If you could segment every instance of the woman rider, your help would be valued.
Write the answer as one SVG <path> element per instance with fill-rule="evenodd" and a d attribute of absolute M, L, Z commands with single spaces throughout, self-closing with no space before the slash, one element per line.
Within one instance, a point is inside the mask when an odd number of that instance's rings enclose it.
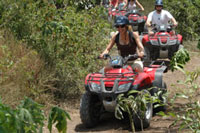
<path fill-rule="evenodd" d="M 125 6 L 125 8 L 126 6 L 128 10 L 131 10 L 136 9 L 136 5 L 140 7 L 139 8 L 143 11 L 144 11 L 144 9 L 142 5 L 140 4 L 138 0 L 129 0 Z"/>
<path fill-rule="evenodd" d="M 128 26 L 129 22 L 127 17 L 125 16 L 117 16 L 115 20 L 115 27 L 116 27 L 118 31 L 113 35 L 107 47 L 100 56 L 102 59 L 104 54 L 108 54 L 110 50 L 116 43 L 119 54 L 123 57 L 124 57 L 135 54 L 136 52 L 141 59 L 144 55 L 144 48 L 140 40 L 138 32 L 134 32 L 130 31 Z M 129 60 L 128 64 L 133 64 L 133 69 L 138 69 L 138 71 L 142 71 L 143 69 L 143 65 L 141 61 L 139 60 Z"/>

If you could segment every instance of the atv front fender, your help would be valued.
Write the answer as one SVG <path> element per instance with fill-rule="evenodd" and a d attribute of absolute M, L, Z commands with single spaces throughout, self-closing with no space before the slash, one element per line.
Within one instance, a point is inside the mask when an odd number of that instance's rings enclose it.
<path fill-rule="evenodd" d="M 163 73 L 167 70 L 167 66 L 163 66 L 161 67 L 156 69 L 155 76 L 155 78 L 152 84 L 154 86 L 152 87 L 162 88 L 163 82 L 164 82 L 163 79 Z"/>

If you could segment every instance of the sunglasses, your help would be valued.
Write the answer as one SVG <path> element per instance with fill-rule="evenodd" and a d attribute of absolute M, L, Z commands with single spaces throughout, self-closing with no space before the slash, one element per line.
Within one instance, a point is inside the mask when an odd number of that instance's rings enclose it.
<path fill-rule="evenodd" d="M 156 7 L 164 7 L 161 5 L 156 5 Z"/>
<path fill-rule="evenodd" d="M 117 25 L 116 28 L 120 28 L 118 27 L 124 28 L 126 26 L 124 25 Z"/>

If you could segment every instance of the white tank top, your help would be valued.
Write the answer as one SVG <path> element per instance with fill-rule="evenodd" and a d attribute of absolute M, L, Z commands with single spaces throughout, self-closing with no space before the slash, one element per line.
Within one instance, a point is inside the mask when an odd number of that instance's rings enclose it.
<path fill-rule="evenodd" d="M 128 5 L 128 10 L 131 10 L 136 9 L 136 1 L 134 0 L 132 4 L 131 3 L 130 1 Z"/>

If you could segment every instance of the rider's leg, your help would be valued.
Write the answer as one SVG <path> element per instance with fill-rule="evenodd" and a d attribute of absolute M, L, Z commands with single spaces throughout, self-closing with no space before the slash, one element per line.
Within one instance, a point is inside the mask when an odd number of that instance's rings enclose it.
<path fill-rule="evenodd" d="M 143 63 L 140 59 L 138 59 L 134 61 L 129 61 L 127 64 L 132 66 L 132 69 L 137 72 L 143 72 L 143 66 L 144 68 Z"/>

